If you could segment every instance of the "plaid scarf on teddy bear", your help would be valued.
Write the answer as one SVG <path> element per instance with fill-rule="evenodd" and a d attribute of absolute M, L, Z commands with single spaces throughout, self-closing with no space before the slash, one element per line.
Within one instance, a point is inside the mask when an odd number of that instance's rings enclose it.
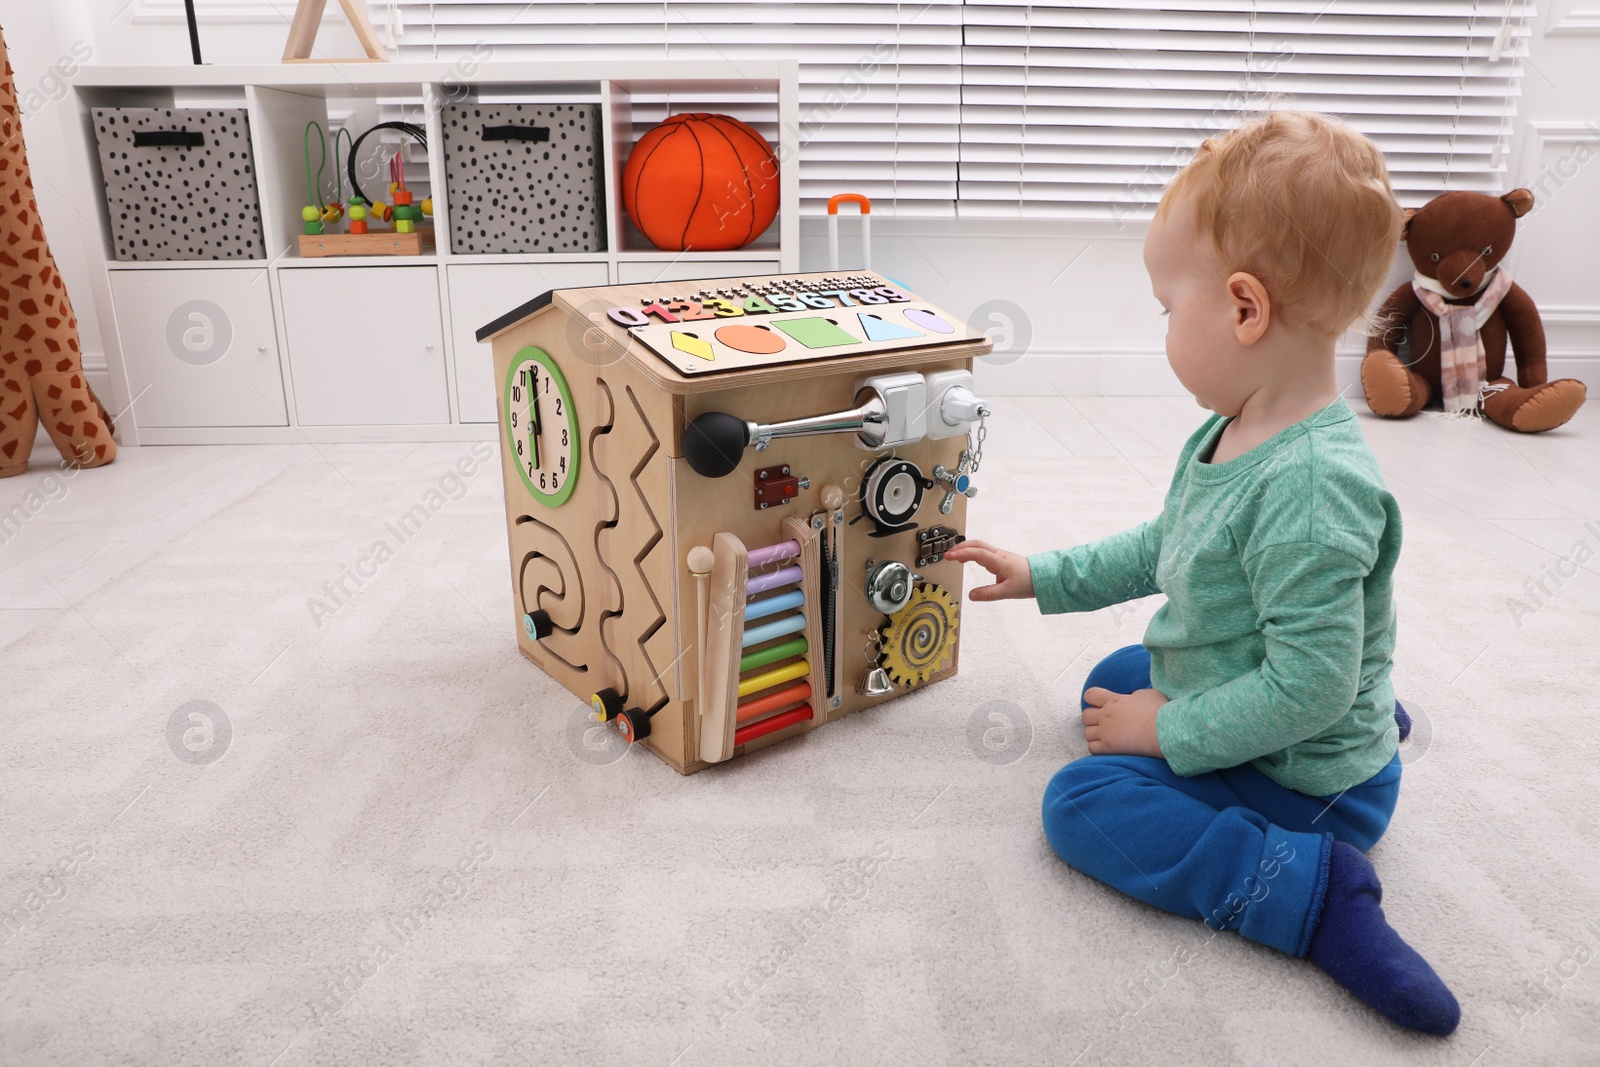
<path fill-rule="evenodd" d="M 1450 295 L 1437 280 L 1417 272 L 1412 286 L 1421 302 L 1440 322 L 1441 379 L 1445 412 L 1455 414 L 1477 413 L 1487 386 L 1486 360 L 1480 330 L 1509 290 L 1512 282 L 1508 272 L 1500 266 L 1491 271 L 1485 284 L 1472 304 L 1450 304 L 1444 299 Z"/>

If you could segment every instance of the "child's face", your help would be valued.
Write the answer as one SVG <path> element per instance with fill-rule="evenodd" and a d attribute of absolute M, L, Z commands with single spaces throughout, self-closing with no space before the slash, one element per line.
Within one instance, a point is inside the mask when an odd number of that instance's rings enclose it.
<path fill-rule="evenodd" d="M 1155 297 L 1166 310 L 1168 319 L 1166 347 L 1169 362 L 1181 383 L 1195 396 L 1199 404 L 1224 416 L 1235 416 L 1258 382 L 1260 355 L 1240 340 L 1240 325 L 1249 318 L 1249 309 L 1240 309 L 1236 281 L 1243 275 L 1226 273 L 1209 238 L 1201 232 L 1192 215 L 1192 209 L 1179 202 L 1154 221 L 1144 244 L 1144 259 Z"/>

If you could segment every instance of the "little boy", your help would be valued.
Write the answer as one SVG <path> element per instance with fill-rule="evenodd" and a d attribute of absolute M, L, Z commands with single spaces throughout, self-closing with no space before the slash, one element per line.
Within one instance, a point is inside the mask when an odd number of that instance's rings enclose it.
<path fill-rule="evenodd" d="M 1309 959 L 1360 999 L 1403 1027 L 1447 1035 L 1459 1023 L 1459 1004 L 1433 970 L 1386 922 L 1375 870 L 1363 853 L 1383 835 L 1397 802 L 1400 778 L 1396 722 L 1408 725 L 1389 680 L 1396 629 L 1391 580 L 1401 543 L 1400 514 L 1334 377 L 1334 342 L 1366 309 L 1387 274 L 1403 223 L 1380 151 L 1361 134 L 1323 115 L 1280 111 L 1207 141 L 1164 193 L 1145 243 L 1144 261 L 1168 323 L 1167 356 L 1178 378 L 1213 415 L 1187 440 L 1159 517 L 1098 542 L 1025 556 L 967 540 L 945 558 L 979 563 L 997 579 L 969 594 L 975 602 L 1036 595 L 1041 613 L 1086 611 L 1158 593 L 1167 595 L 1140 644 L 1111 653 L 1088 674 L 1080 707 L 1090 755 L 1059 770 L 1042 803 L 1046 836 L 1066 863 L 1145 902 Z"/>

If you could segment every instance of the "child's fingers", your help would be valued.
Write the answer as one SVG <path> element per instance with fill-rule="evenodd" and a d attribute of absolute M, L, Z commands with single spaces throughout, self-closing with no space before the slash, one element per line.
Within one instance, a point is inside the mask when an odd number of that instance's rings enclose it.
<path fill-rule="evenodd" d="M 1083 695 L 1083 699 L 1096 708 L 1103 707 L 1113 697 L 1119 695 L 1101 687 L 1090 687 Z"/>
<path fill-rule="evenodd" d="M 945 558 L 952 559 L 961 562 L 977 562 L 993 573 L 999 573 L 999 562 L 1004 553 L 982 542 L 967 541 L 960 544 L 945 553 Z"/>
<path fill-rule="evenodd" d="M 974 562 L 993 572 L 995 568 L 991 565 L 992 557 L 984 554 L 981 550 L 960 551 L 965 546 L 960 546 L 945 553 L 945 559 L 963 563 Z"/>
<path fill-rule="evenodd" d="M 998 600 L 1024 597 L 1031 595 L 1016 576 L 997 574 L 995 583 L 973 587 L 972 600 Z"/>
<path fill-rule="evenodd" d="M 968 554 L 974 549 L 982 549 L 993 550 L 993 546 L 984 541 L 970 538 L 962 541 L 945 553 L 947 557 L 953 556 L 959 558 Z"/>
<path fill-rule="evenodd" d="M 1000 550 L 980 540 L 967 540 L 955 546 L 944 554 L 944 558 L 958 562 L 975 562 L 997 578 L 992 584 L 974 587 L 969 593 L 969 599 L 980 602 L 1014 598 L 1026 595 L 1015 564 L 1016 554 Z"/>

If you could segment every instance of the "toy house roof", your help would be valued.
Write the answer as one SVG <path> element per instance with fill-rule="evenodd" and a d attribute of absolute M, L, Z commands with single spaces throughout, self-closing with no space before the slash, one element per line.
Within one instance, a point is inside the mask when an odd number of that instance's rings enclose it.
<path fill-rule="evenodd" d="M 695 329 L 671 323 L 628 328 L 609 316 L 608 310 L 683 299 L 666 293 L 698 294 L 757 291 L 770 292 L 774 285 L 815 292 L 839 292 L 823 286 L 843 284 L 890 285 L 883 276 L 867 270 L 841 278 L 838 272 L 804 274 L 780 278 L 716 278 L 559 289 L 543 292 L 475 331 L 478 342 L 488 342 L 555 309 L 581 326 L 582 338 L 572 337 L 572 345 L 611 349 L 665 391 L 677 394 L 707 392 L 730 387 L 807 378 L 829 373 L 868 372 L 893 365 L 936 364 L 983 355 L 992 349 L 992 340 L 895 283 L 895 288 L 914 303 L 840 306 L 838 311 L 871 319 L 878 308 L 900 306 L 917 309 L 905 313 L 944 319 L 938 333 L 901 326 L 894 337 L 908 340 L 862 338 L 859 328 L 855 340 L 829 347 L 791 341 L 787 350 L 772 356 L 741 356 L 741 362 L 723 369 L 724 349 L 716 365 L 669 349 L 664 331 Z M 831 313 L 813 304 L 808 313 L 813 320 Z M 760 318 L 769 323 L 793 317 L 787 313 Z"/>
<path fill-rule="evenodd" d="M 553 302 L 555 290 L 547 290 L 492 321 L 477 330 L 475 335 L 478 342 L 487 342 L 499 333 L 522 322 L 549 307 Z"/>

